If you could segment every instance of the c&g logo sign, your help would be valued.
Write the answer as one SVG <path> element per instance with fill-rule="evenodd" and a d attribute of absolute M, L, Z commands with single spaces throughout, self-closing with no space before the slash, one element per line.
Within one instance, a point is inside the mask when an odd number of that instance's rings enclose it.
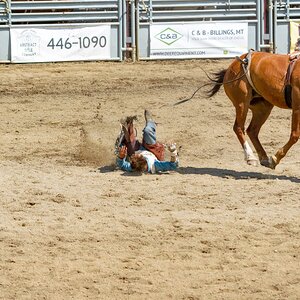
<path fill-rule="evenodd" d="M 174 30 L 170 28 L 168 28 L 164 30 L 156 35 L 155 38 L 156 38 L 162 42 L 168 45 L 170 45 L 172 44 L 184 36 Z"/>

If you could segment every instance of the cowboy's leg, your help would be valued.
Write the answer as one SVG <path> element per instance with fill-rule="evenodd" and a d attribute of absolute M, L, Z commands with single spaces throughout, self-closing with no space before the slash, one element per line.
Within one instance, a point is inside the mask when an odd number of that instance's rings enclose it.
<path fill-rule="evenodd" d="M 127 148 L 128 154 L 130 156 L 135 153 L 135 151 L 139 149 L 140 145 L 138 140 L 136 139 L 136 135 L 135 135 L 133 122 L 132 121 L 128 123 L 123 123 L 122 126 L 124 134 L 124 139 L 123 143 L 125 144 Z"/>
<path fill-rule="evenodd" d="M 156 144 L 156 123 L 152 120 L 150 120 L 146 122 L 146 125 L 144 129 L 143 130 L 143 139 L 144 143 L 151 145 Z"/>
<path fill-rule="evenodd" d="M 122 129 L 124 133 L 124 136 L 122 141 L 121 144 L 125 145 L 127 149 L 127 153 L 129 157 L 130 156 L 134 153 L 134 149 L 132 144 L 130 140 L 130 135 L 128 131 L 127 124 L 120 124 L 122 125 Z"/>

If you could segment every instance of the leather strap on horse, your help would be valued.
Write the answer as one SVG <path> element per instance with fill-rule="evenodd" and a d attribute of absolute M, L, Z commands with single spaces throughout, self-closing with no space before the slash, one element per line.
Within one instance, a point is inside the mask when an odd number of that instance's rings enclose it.
<path fill-rule="evenodd" d="M 252 52 L 254 52 L 254 50 L 252 49 L 250 49 L 247 55 L 242 61 L 242 66 L 248 81 L 250 85 L 259 96 L 260 94 L 255 87 L 253 82 L 251 78 L 250 72 L 251 58 Z"/>
<path fill-rule="evenodd" d="M 294 67 L 295 63 L 300 57 L 300 53 L 298 53 L 290 55 L 289 60 L 290 60 L 287 71 L 285 79 L 284 89 L 284 93 L 286 105 L 290 108 L 292 108 L 292 96 L 291 98 L 292 91 L 292 87 L 290 83 L 291 77 Z M 253 82 L 251 78 L 250 72 L 251 58 L 252 52 L 255 50 L 251 49 L 250 49 L 246 57 L 242 60 L 238 57 L 238 59 L 242 62 L 242 66 L 248 81 L 251 86 L 258 95 L 261 95 L 255 87 Z"/>
<path fill-rule="evenodd" d="M 300 57 L 300 53 L 295 53 L 297 54 L 291 54 L 289 57 L 289 63 L 285 79 L 284 93 L 285 97 L 285 101 L 288 107 L 291 108 L 292 108 L 292 87 L 290 82 L 292 73 L 295 65 L 295 63 Z"/>

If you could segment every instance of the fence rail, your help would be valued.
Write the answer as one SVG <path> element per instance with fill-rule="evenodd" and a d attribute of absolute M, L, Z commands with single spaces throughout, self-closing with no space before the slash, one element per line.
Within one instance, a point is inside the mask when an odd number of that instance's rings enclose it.
<path fill-rule="evenodd" d="M 0 25 L 7 24 L 8 22 L 8 14 L 9 10 L 7 6 L 9 4 L 5 1 L 0 1 Z"/>
<path fill-rule="evenodd" d="M 109 26 L 110 30 L 107 35 L 111 41 L 111 59 L 122 60 L 126 57 L 148 59 L 151 45 L 150 37 L 151 31 L 155 26 L 165 25 L 169 27 L 176 24 L 183 24 L 187 27 L 196 25 L 201 26 L 209 22 L 230 24 L 247 23 L 248 39 L 248 48 L 285 53 L 289 50 L 290 39 L 290 22 L 300 22 L 300 1 L 290 0 L 207 0 L 126 0 L 42 0 L 0 0 L 0 61 L 10 61 L 12 49 L 11 44 L 11 33 L 17 29 L 44 28 L 57 28 L 70 29 L 76 27 L 89 27 L 96 25 Z"/>
<path fill-rule="evenodd" d="M 275 1 L 277 2 L 273 4 L 276 5 L 276 9 L 277 13 L 276 14 L 276 18 L 279 20 L 291 20 L 300 19 L 300 1 L 287 0 L 285 1 Z"/>
<path fill-rule="evenodd" d="M 88 23 L 119 23 L 119 1 L 115 0 L 97 0 L 81 1 L 77 0 L 67 1 L 61 1 L 57 0 L 51 1 L 43 1 L 39 0 L 31 1 L 20 1 L 12 0 L 10 7 L 10 21 L 12 25 L 17 24 L 43 24 L 64 22 L 65 23 L 83 22 Z"/>
<path fill-rule="evenodd" d="M 51 13 L 32 13 L 28 14 L 16 13 L 12 13 L 11 20 L 12 24 L 22 23 L 31 24 L 38 23 L 43 24 L 63 22 L 65 23 L 70 22 L 74 22 L 78 23 L 83 22 L 87 23 L 91 22 L 95 23 L 102 22 L 102 23 L 109 22 L 118 22 L 118 15 L 112 12 L 88 12 L 90 13 L 82 12 L 53 12 Z"/>
<path fill-rule="evenodd" d="M 241 20 L 242 18 L 248 20 L 257 18 L 257 1 L 203 1 L 189 1 L 179 0 L 175 1 L 167 0 L 150 0 L 140 2 L 140 14 L 141 22 L 149 21 L 150 22 L 173 21 L 179 20 L 188 21 L 204 21 L 208 20 L 212 21 L 219 20 L 229 20 L 237 19 Z"/>

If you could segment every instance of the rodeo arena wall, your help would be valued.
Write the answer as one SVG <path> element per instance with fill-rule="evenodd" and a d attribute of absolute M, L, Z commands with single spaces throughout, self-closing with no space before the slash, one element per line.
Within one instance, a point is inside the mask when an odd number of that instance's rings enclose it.
<path fill-rule="evenodd" d="M 251 48 L 258 51 L 267 51 L 275 53 L 288 53 L 298 49 L 300 42 L 300 1 L 287 0 L 283 1 L 265 0 L 240 1 L 236 0 L 219 1 L 157 0 L 57 0 L 50 1 L 36 0 L 25 1 L 13 0 L 0 0 L 0 62 L 24 63 L 43 62 L 70 61 L 109 60 L 121 61 L 129 58 L 133 60 L 208 58 L 231 58 L 246 52 Z"/>

